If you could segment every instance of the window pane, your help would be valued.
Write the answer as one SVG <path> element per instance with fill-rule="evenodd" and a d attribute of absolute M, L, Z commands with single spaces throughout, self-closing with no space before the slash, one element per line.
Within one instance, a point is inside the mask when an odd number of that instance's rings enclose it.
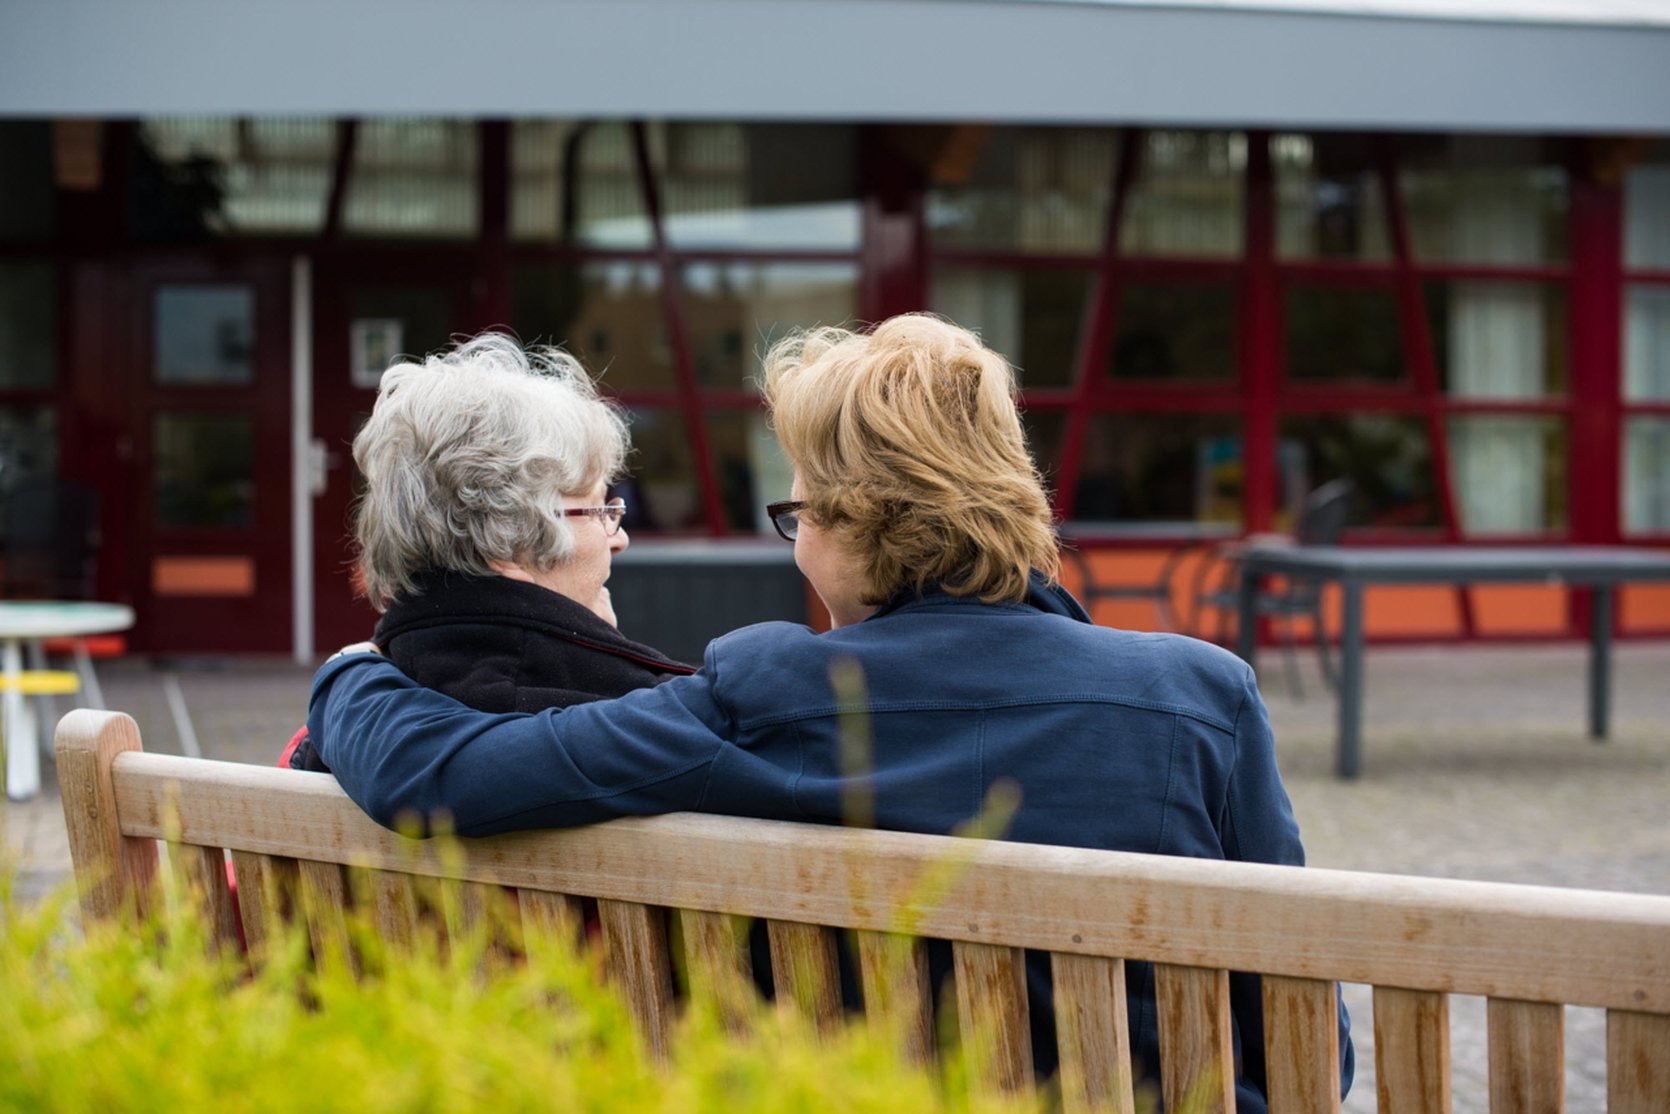
<path fill-rule="evenodd" d="M 1146 380 L 1185 380 L 1227 382 L 1236 377 L 1235 290 L 1228 285 L 1213 285 L 1128 281 L 1119 288 L 1116 312 L 1117 328 L 1110 361 L 1110 374 L 1117 379 Z"/>
<path fill-rule="evenodd" d="M 1242 459 L 1239 416 L 1223 414 L 1098 414 L 1089 419 L 1072 517 L 1076 521 L 1211 523 L 1238 525 L 1241 520 Z"/>
<path fill-rule="evenodd" d="M 154 378 L 158 384 L 214 385 L 247 385 L 254 380 L 254 290 L 246 285 L 166 285 L 156 289 L 154 307 Z"/>
<path fill-rule="evenodd" d="M 242 414 L 159 413 L 154 424 L 155 485 L 157 525 L 174 528 L 242 528 L 252 525 L 254 496 L 253 461 L 253 422 Z"/>
<path fill-rule="evenodd" d="M 907 146 L 914 161 L 929 166 L 932 183 L 925 198 L 929 241 L 933 247 L 1014 252 L 1090 253 L 1100 252 L 1105 238 L 1106 215 L 1117 162 L 1118 131 L 1111 129 L 960 125 L 942 128 L 899 129 L 893 133 L 896 144 Z"/>
<path fill-rule="evenodd" d="M 1670 417 L 1638 417 L 1627 419 L 1624 453 L 1624 470 L 1623 513 L 1625 532 L 1633 534 L 1670 532 Z"/>
<path fill-rule="evenodd" d="M 1088 271 L 1073 270 L 987 269 L 943 267 L 933 271 L 929 299 L 930 309 L 978 333 L 987 346 L 1009 358 L 1016 366 L 1019 381 L 1026 387 L 1067 387 L 1073 380 L 1081 323 L 1093 278 Z"/>
<path fill-rule="evenodd" d="M 1305 495 L 1328 481 L 1344 477 L 1355 484 L 1350 524 L 1383 528 L 1433 528 L 1443 525 L 1426 422 L 1414 416 L 1356 414 L 1289 416 L 1280 421 L 1278 451 L 1279 496 L 1287 526 L 1293 525 Z"/>
<path fill-rule="evenodd" d="M 56 477 L 58 471 L 58 437 L 55 409 L 45 406 L 0 406 L 0 493 L 9 492 L 28 482 Z"/>
<path fill-rule="evenodd" d="M 1240 132 L 1153 131 L 1146 134 L 1138 179 L 1131 190 L 1120 234 L 1121 251 L 1129 255 L 1241 257 L 1244 243 L 1243 181 L 1246 162 L 1246 137 Z"/>
<path fill-rule="evenodd" d="M 688 248 L 856 250 L 860 241 L 861 213 L 857 184 L 857 128 L 851 125 L 811 124 L 671 122 L 649 128 L 652 161 L 659 179 L 666 235 L 673 248 Z"/>
<path fill-rule="evenodd" d="M 360 122 L 343 215 L 343 226 L 346 232 L 359 235 L 465 239 L 476 236 L 478 223 L 477 172 L 478 151 L 476 124 L 472 121 L 424 118 L 416 119 L 371 119 Z"/>
<path fill-rule="evenodd" d="M 683 270 L 683 300 L 689 329 L 691 354 L 697 382 L 706 388 L 753 388 L 761 369 L 760 359 L 771 343 L 795 327 L 844 324 L 856 314 L 858 271 L 852 264 L 787 263 L 697 263 Z"/>
<path fill-rule="evenodd" d="M 55 267 L 44 262 L 0 263 L 0 390 L 45 390 L 54 386 L 57 376 L 57 316 L 58 296 Z"/>
<path fill-rule="evenodd" d="M 1625 266 L 1632 268 L 1670 269 L 1670 141 L 1660 141 L 1642 160 L 1629 168 L 1625 178 Z"/>
<path fill-rule="evenodd" d="M 1058 411 L 1027 411 L 1022 412 L 1028 447 L 1052 499 L 1060 484 L 1060 452 L 1065 430 L 1067 415 Z"/>
<path fill-rule="evenodd" d="M 1287 366 L 1290 377 L 1299 382 L 1353 382 L 1394 383 L 1407 379 L 1395 293 L 1390 288 L 1290 284 L 1284 292 Z"/>
<path fill-rule="evenodd" d="M 0 240 L 39 242 L 55 235 L 56 197 L 53 177 L 51 124 L 47 121 L 21 120 L 0 120 Z"/>
<path fill-rule="evenodd" d="M 208 235 L 314 235 L 323 229 L 339 139 L 335 121 L 319 118 L 277 118 L 179 117 L 143 120 L 136 131 L 133 212 L 136 236 L 143 240 L 193 240 Z"/>
<path fill-rule="evenodd" d="M 733 531 L 774 535 L 776 530 L 763 510 L 766 503 L 789 499 L 793 479 L 792 471 L 775 438 L 767 426 L 764 414 L 758 411 L 714 411 L 707 414 L 707 432 L 714 459 L 727 526 Z"/>
<path fill-rule="evenodd" d="M 1566 528 L 1567 432 L 1561 419 L 1510 415 L 1470 415 L 1450 417 L 1448 425 L 1452 471 L 1462 528 L 1469 535 L 1553 532 Z"/>
<path fill-rule="evenodd" d="M 1670 400 L 1670 286 L 1638 286 L 1629 286 L 1626 297 L 1625 351 L 1625 398 L 1632 400 Z"/>
<path fill-rule="evenodd" d="M 658 265 L 642 262 L 618 261 L 581 264 L 537 264 L 517 266 L 513 271 L 514 325 L 525 342 L 560 345 L 576 357 L 611 390 L 666 389 L 677 384 L 673 360 L 664 325 Z"/>
<path fill-rule="evenodd" d="M 421 359 L 448 346 L 452 335 L 453 304 L 451 295 L 446 289 L 418 286 L 377 286 L 356 288 L 351 295 L 351 315 L 355 326 L 366 326 L 395 341 L 376 354 L 367 351 L 363 368 L 359 352 L 349 363 L 355 386 L 374 390 L 382 371 L 401 357 Z"/>
<path fill-rule="evenodd" d="M 632 442 L 635 450 L 627 462 L 631 474 L 615 488 L 628 502 L 627 528 L 646 532 L 704 530 L 706 524 L 684 416 L 674 410 L 638 409 L 630 414 Z"/>
<path fill-rule="evenodd" d="M 537 240 L 604 248 L 648 248 L 652 242 L 652 233 L 641 189 L 629 125 L 623 122 L 517 121 L 512 126 L 510 224 L 513 239 Z"/>
<path fill-rule="evenodd" d="M 1379 261 L 1392 258 L 1385 206 L 1371 142 L 1365 137 L 1353 135 L 1288 135 L 1272 136 L 1271 145 L 1278 201 L 1276 238 L 1278 256 L 1285 259 L 1335 259 Z"/>
<path fill-rule="evenodd" d="M 1563 288 L 1529 283 L 1456 281 L 1427 283 L 1425 289 L 1430 335 L 1441 386 L 1451 397 L 1509 399 L 1562 396 L 1567 388 L 1567 326 L 1566 297 Z"/>
<path fill-rule="evenodd" d="M 1563 262 L 1567 257 L 1568 182 L 1562 155 L 1554 145 L 1530 136 L 1455 136 L 1413 137 L 1402 142 L 1399 153 L 1399 182 L 1410 223 L 1414 254 L 1418 261 L 1526 265 Z"/>

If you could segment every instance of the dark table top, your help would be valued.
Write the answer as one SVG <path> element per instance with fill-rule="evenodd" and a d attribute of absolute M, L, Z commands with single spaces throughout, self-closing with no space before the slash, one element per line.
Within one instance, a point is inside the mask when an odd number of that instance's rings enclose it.
<path fill-rule="evenodd" d="M 1389 546 L 1311 547 L 1254 543 L 1239 552 L 1249 572 L 1308 574 L 1325 579 L 1401 582 L 1545 581 L 1602 584 L 1636 580 L 1670 580 L 1670 552 L 1647 549 L 1574 545 L 1514 547 L 1452 546 L 1393 547 Z"/>

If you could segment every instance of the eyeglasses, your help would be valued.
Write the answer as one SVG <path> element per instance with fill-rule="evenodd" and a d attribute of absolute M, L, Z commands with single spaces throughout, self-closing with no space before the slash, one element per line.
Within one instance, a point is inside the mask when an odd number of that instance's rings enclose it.
<path fill-rule="evenodd" d="M 625 499 L 617 497 L 600 506 L 576 508 L 564 508 L 560 513 L 564 516 L 588 516 L 598 518 L 603 526 L 606 536 L 613 536 L 619 532 L 626 509 Z"/>
<path fill-rule="evenodd" d="M 800 526 L 799 513 L 809 504 L 805 501 L 791 500 L 770 503 L 766 507 L 766 512 L 780 536 L 786 540 L 793 541 L 797 537 Z"/>

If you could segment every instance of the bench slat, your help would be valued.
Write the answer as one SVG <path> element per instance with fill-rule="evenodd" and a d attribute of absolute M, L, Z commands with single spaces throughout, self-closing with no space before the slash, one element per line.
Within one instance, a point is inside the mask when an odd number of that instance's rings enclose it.
<path fill-rule="evenodd" d="M 904 924 L 927 938 L 958 939 L 977 923 L 981 942 L 1167 963 L 1653 1012 L 1670 1012 L 1670 963 L 1665 962 L 1670 896 L 1609 893 L 1199 860 L 684 814 L 495 838 L 467 868 L 474 879 L 505 885 L 886 932 Z M 165 836 L 171 796 L 186 842 L 440 874 L 452 870 L 438 848 L 405 841 L 362 815 L 329 776 L 134 752 L 113 757 L 121 830 L 126 836 Z M 947 860 L 966 865 L 933 901 L 923 901 L 923 879 L 943 876 Z"/>
<path fill-rule="evenodd" d="M 297 887 L 315 960 L 322 972 L 354 972 L 354 962 L 346 918 L 349 909 L 348 892 L 343 866 L 333 863 L 322 863 L 304 860 L 297 863 Z"/>
<path fill-rule="evenodd" d="M 686 977 L 692 1000 L 712 1005 L 729 1028 L 740 1029 L 744 1024 L 753 991 L 745 925 L 741 918 L 694 910 L 678 910 L 683 942 Z"/>
<path fill-rule="evenodd" d="M 889 1026 L 897 1031 L 903 1056 L 911 1063 L 930 1064 L 935 1058 L 935 1034 L 931 988 L 926 947 L 920 938 L 868 931 L 855 932 L 866 1017 L 873 1023 Z"/>
<path fill-rule="evenodd" d="M 1034 1078 L 1024 958 L 1022 949 L 958 941 L 953 946 L 959 1025 L 965 1053 L 971 1057 L 971 1065 L 987 1090 L 1011 1092 L 1030 1087 Z"/>
<path fill-rule="evenodd" d="M 391 870 L 351 870 L 350 878 L 371 909 L 373 921 L 380 938 L 393 950 L 397 951 L 412 947 L 418 937 L 419 905 L 414 878 Z"/>
<path fill-rule="evenodd" d="M 238 879 L 240 912 L 251 957 L 257 961 L 264 959 L 266 951 L 275 934 L 283 930 L 293 912 L 298 876 L 296 860 L 233 850 L 232 855 L 235 873 Z"/>
<path fill-rule="evenodd" d="M 570 895 L 534 890 L 518 891 L 518 902 L 523 931 L 524 948 L 528 956 L 537 961 L 550 961 L 564 953 L 572 955 L 582 942 L 584 935 L 584 918 L 581 899 Z"/>
<path fill-rule="evenodd" d="M 1063 1108 L 1067 1114 L 1134 1114 L 1132 1055 L 1129 1038 L 1124 961 L 1118 959 L 1058 954 L 1051 957 Z"/>
<path fill-rule="evenodd" d="M 171 849 L 181 864 L 212 946 L 218 951 L 225 948 L 236 949 L 238 944 L 238 916 L 228 882 L 226 853 L 220 848 L 180 844 Z"/>
<path fill-rule="evenodd" d="M 793 1005 L 822 1030 L 831 1030 L 839 1024 L 843 1015 L 835 932 L 825 926 L 774 920 L 768 922 L 772 972 L 778 1002 Z"/>
<path fill-rule="evenodd" d="M 122 912 L 124 902 L 132 902 L 136 912 L 142 912 L 159 865 L 155 840 L 167 834 L 161 831 L 146 839 L 120 831 L 114 821 L 121 816 L 113 770 L 115 755 L 127 752 L 143 753 L 136 723 L 129 717 L 76 709 L 63 718 L 55 735 L 55 754 L 69 843 L 82 911 L 88 921 L 113 918 Z"/>
<path fill-rule="evenodd" d="M 1450 1114 L 1452 1106 L 1448 999 L 1442 993 L 1376 986 L 1373 997 L 1376 1074 L 1379 1114 Z"/>
<path fill-rule="evenodd" d="M 1162 1097 L 1166 1109 L 1198 1111 L 1202 1114 L 1224 1114 L 1235 1110 L 1233 1055 L 1228 976 L 1227 970 L 1160 964 L 1155 965 L 1156 1000 L 1160 1043 Z"/>
<path fill-rule="evenodd" d="M 1609 1114 L 1661 1114 L 1670 1109 L 1670 1015 L 1655 1015 L 1622 1010 L 1609 1010 L 1607 1014 L 1607 1078 Z"/>
<path fill-rule="evenodd" d="M 1268 1094 L 1271 1108 L 1301 1114 L 1336 1114 L 1341 1103 L 1338 1021 L 1335 983 L 1325 981 L 1269 976 L 1262 978 Z"/>
<path fill-rule="evenodd" d="M 1564 1109 L 1565 1068 L 1563 1010 L 1559 1005 L 1492 998 L 1487 1006 L 1490 1107 L 1492 1114 L 1557 1114 Z"/>
<path fill-rule="evenodd" d="M 605 951 L 605 968 L 611 980 L 620 989 L 640 1034 L 653 1055 L 663 1059 L 668 1055 L 671 1030 L 674 1018 L 670 951 L 664 910 L 638 903 L 600 900 L 598 906 Z"/>

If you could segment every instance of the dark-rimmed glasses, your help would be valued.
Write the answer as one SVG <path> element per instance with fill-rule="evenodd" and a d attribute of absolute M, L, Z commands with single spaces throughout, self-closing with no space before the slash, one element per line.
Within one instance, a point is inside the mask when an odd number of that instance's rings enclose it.
<path fill-rule="evenodd" d="M 808 505 L 806 501 L 790 500 L 770 503 L 766 507 L 766 512 L 780 536 L 786 540 L 795 541 L 800 526 L 799 513 Z"/>
<path fill-rule="evenodd" d="M 564 516 L 588 516 L 598 518 L 603 526 L 606 536 L 612 536 L 619 532 L 626 508 L 625 499 L 617 497 L 600 506 L 573 508 L 564 508 L 560 513 Z"/>

